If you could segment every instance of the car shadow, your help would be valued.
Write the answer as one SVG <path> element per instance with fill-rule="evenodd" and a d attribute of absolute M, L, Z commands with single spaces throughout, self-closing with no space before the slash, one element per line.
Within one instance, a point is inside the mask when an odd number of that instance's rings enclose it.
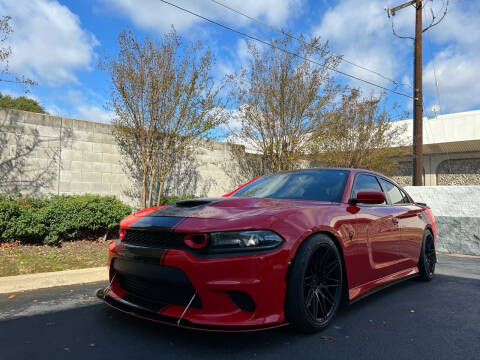
<path fill-rule="evenodd" d="M 410 351 L 414 351 L 417 358 L 427 357 L 442 358 L 447 354 L 452 354 L 452 347 L 447 350 L 437 343 L 439 338 L 447 338 L 458 345 L 456 357 L 464 351 L 480 351 L 480 346 L 474 339 L 479 339 L 480 331 L 471 318 L 480 319 L 480 311 L 476 303 L 480 293 L 480 281 L 437 274 L 431 282 L 425 283 L 412 279 L 393 286 L 341 309 L 334 323 L 322 332 L 315 334 L 300 334 L 288 327 L 252 333 L 218 333 L 202 332 L 167 326 L 136 318 L 112 309 L 101 303 L 86 307 L 0 322 L 0 345 L 2 349 L 1 359 L 55 358 L 82 359 L 100 359 L 187 358 L 289 358 L 301 356 L 308 358 L 350 358 L 355 355 L 380 353 L 389 358 L 411 357 Z M 463 330 L 452 333 L 452 328 Z M 462 357 L 467 359 L 469 352 Z M 418 342 L 425 344 L 419 347 Z"/>

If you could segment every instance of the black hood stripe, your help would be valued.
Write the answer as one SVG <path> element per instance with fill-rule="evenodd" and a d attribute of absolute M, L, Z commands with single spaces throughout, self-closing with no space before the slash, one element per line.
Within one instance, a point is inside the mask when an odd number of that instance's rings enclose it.
<path fill-rule="evenodd" d="M 153 217 L 149 216 L 144 216 L 139 219 L 129 226 L 129 229 L 135 229 L 139 230 L 144 229 L 152 229 L 160 231 L 170 231 L 175 228 L 177 224 L 181 222 L 184 219 L 181 217 L 169 217 L 167 216 L 163 217 L 157 216 Z"/>
<path fill-rule="evenodd" d="M 228 198 L 214 198 L 210 199 L 198 199 L 181 201 L 160 209 L 140 218 L 129 226 L 130 229 L 135 229 L 139 230 L 146 229 L 162 231 L 173 231 L 184 221 L 194 213 L 208 205 L 211 206 L 227 199 Z"/>

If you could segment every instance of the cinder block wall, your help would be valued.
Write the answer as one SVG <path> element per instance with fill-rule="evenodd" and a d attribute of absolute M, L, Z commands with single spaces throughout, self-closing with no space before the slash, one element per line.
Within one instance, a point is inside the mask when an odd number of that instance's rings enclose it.
<path fill-rule="evenodd" d="M 0 109 L 0 193 L 21 193 L 31 195 L 92 193 L 106 195 L 114 195 L 123 201 L 133 206 L 138 207 L 138 199 L 131 191 L 136 189 L 131 178 L 124 170 L 122 164 L 122 157 L 111 134 L 112 126 L 107 124 L 20 111 Z M 480 255 L 480 186 L 429 186 L 406 188 L 415 200 L 427 203 L 432 208 L 437 220 L 438 230 L 438 250 L 457 253 Z M 213 142 L 195 150 L 194 163 L 182 164 L 176 169 L 167 187 L 172 195 L 177 192 L 203 196 L 216 197 L 233 189 L 245 179 L 237 179 L 238 171 L 229 151 L 229 143 Z"/>
<path fill-rule="evenodd" d="M 436 218 L 438 238 L 437 246 L 437 250 L 452 253 L 475 255 L 480 255 L 480 186 L 431 186 L 417 187 L 409 186 L 405 188 L 415 201 L 424 202 L 431 208 Z"/>
<path fill-rule="evenodd" d="M 112 126 L 108 124 L 0 108 L 0 193 L 20 193 L 32 195 L 49 194 L 74 194 L 91 193 L 116 196 L 123 201 L 137 207 L 137 199 L 128 192 L 134 185 L 130 176 L 124 171 L 122 157 L 112 135 Z M 228 172 L 228 167 L 233 166 L 227 144 L 212 142 L 196 150 L 196 168 L 192 178 L 188 178 L 191 194 L 199 196 L 218 196 L 232 189 L 233 181 Z M 170 187 L 170 192 L 174 195 L 176 181 Z M 179 179 L 183 176 L 180 168 L 177 172 Z"/>

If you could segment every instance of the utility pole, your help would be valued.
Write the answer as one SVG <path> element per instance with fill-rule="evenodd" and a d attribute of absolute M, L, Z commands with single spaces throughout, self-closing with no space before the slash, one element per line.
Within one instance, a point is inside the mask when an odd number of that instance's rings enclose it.
<path fill-rule="evenodd" d="M 413 151 L 412 164 L 413 172 L 412 180 L 414 186 L 421 186 L 423 182 L 423 98 L 422 75 L 422 35 L 423 31 L 422 26 L 422 0 L 413 0 L 388 10 L 388 14 L 394 16 L 397 11 L 409 6 L 414 5 L 416 10 L 416 14 L 414 46 L 414 76 L 413 99 Z"/>
<path fill-rule="evenodd" d="M 414 85 L 413 94 L 414 100 L 413 133 L 413 186 L 423 186 L 423 94 L 422 71 L 422 0 L 416 0 L 416 22 L 415 29 L 414 52 Z"/>

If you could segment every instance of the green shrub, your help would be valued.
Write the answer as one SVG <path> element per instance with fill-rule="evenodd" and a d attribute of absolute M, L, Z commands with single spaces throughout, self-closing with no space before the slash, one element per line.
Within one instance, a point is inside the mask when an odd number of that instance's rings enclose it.
<path fill-rule="evenodd" d="M 121 219 L 131 213 L 131 208 L 112 196 L 87 195 L 69 196 L 53 196 L 49 198 L 25 198 L 0 195 L 0 242 L 8 242 L 19 241 L 23 243 L 36 243 L 55 244 L 62 240 L 71 240 L 103 235 L 112 230 L 117 228 Z"/>

